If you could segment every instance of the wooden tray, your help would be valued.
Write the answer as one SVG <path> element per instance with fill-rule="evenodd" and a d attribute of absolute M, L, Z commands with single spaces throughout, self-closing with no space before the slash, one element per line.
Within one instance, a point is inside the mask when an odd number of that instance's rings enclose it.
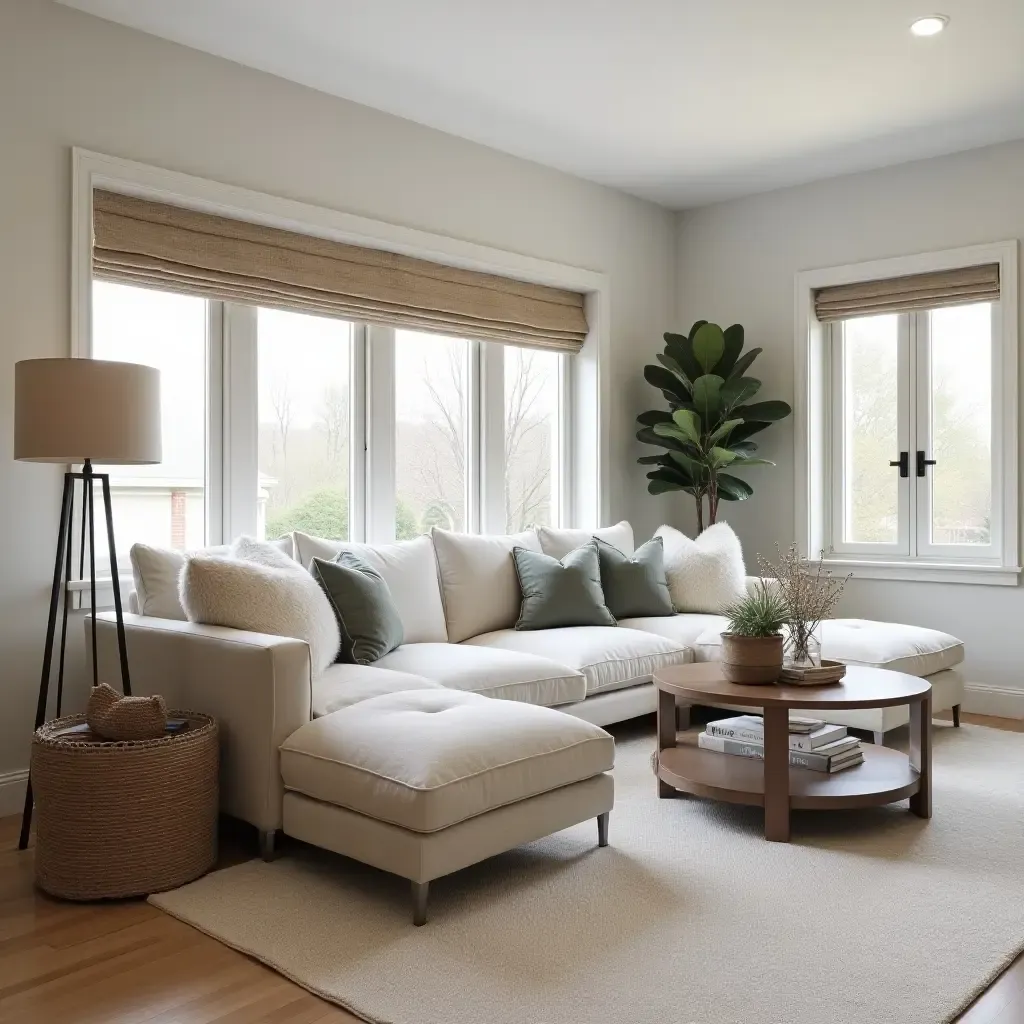
<path fill-rule="evenodd" d="M 784 666 L 780 673 L 778 682 L 790 685 L 815 686 L 831 684 L 839 682 L 846 675 L 846 664 L 835 661 L 823 660 L 819 667 L 797 668 L 790 666 Z"/>

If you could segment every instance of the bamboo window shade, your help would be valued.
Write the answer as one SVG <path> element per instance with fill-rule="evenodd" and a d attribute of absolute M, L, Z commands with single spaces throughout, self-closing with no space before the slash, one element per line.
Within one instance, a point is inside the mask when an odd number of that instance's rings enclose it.
<path fill-rule="evenodd" d="M 817 290 L 814 295 L 815 314 L 819 321 L 826 322 L 854 317 L 895 313 L 982 302 L 998 302 L 1000 295 L 999 264 L 981 265 L 872 281 L 825 287 Z"/>
<path fill-rule="evenodd" d="M 583 294 L 454 267 L 377 249 L 363 247 L 96 189 L 93 194 L 93 274 L 97 278 L 235 302 L 294 310 L 352 320 L 574 353 L 581 349 L 587 333 Z"/>

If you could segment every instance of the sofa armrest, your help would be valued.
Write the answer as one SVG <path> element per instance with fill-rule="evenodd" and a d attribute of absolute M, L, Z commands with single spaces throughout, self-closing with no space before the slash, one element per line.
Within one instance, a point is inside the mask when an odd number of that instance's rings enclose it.
<path fill-rule="evenodd" d="M 282 788 L 278 748 L 285 738 L 311 718 L 311 674 L 309 649 L 306 641 L 189 622 L 128 614 L 124 617 L 132 692 L 139 695 L 163 694 L 170 707 L 209 714 L 218 721 L 221 733 L 220 809 L 266 830 L 281 827 Z M 116 685 L 120 677 L 115 616 L 110 612 L 97 614 L 97 645 L 101 679 Z M 86 643 L 91 642 L 91 628 L 86 618 Z"/>

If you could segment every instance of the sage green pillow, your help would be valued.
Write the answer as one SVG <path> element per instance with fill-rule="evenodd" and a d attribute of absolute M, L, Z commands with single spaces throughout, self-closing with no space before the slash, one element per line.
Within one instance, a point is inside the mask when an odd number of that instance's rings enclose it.
<path fill-rule="evenodd" d="M 519 630 L 533 630 L 572 626 L 615 626 L 616 620 L 606 605 L 601 580 L 597 540 L 593 540 L 568 553 L 561 560 L 517 545 L 512 552 L 522 594 L 521 612 L 515 628 Z"/>
<path fill-rule="evenodd" d="M 352 552 L 342 550 L 333 561 L 315 557 L 311 560 L 310 571 L 325 593 L 335 613 L 341 636 L 341 646 L 336 662 L 364 665 L 372 664 L 400 645 L 405 638 L 402 623 L 386 582 L 375 569 Z"/>
<path fill-rule="evenodd" d="M 664 545 L 662 537 L 654 537 L 628 556 L 613 545 L 598 539 L 601 580 L 606 602 L 613 615 L 618 619 L 641 617 L 668 616 L 675 614 L 669 591 L 664 564 Z"/>

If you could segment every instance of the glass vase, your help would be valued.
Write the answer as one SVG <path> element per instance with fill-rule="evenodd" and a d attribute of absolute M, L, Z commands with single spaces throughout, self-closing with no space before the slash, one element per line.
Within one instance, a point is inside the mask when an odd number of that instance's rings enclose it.
<path fill-rule="evenodd" d="M 790 623 L 786 641 L 784 663 L 787 667 L 800 668 L 816 668 L 821 666 L 820 623 L 798 622 Z"/>

